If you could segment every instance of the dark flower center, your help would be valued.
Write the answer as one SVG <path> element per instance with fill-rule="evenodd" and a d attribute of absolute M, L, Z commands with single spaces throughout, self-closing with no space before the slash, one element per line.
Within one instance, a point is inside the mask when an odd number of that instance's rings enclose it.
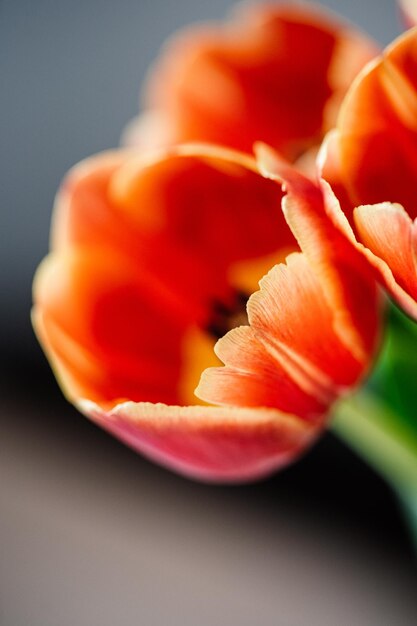
<path fill-rule="evenodd" d="M 232 329 L 244 325 L 249 325 L 246 308 L 248 297 L 246 293 L 239 291 L 235 291 L 229 303 L 216 300 L 212 302 L 212 314 L 209 322 L 206 327 L 207 332 L 216 339 L 219 339 Z"/>

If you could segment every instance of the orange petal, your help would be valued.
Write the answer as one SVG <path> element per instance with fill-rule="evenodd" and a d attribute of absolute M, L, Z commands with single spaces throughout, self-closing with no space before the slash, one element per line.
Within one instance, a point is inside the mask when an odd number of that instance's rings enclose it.
<path fill-rule="evenodd" d="M 401 307 L 412 317 L 417 318 L 414 249 L 414 227 L 410 219 L 416 215 L 415 182 L 417 175 L 417 28 L 399 38 L 384 51 L 383 55 L 367 66 L 358 77 L 347 96 L 338 121 L 338 129 L 329 136 L 322 149 L 319 159 L 319 169 L 340 199 L 346 216 L 352 228 L 343 223 L 344 218 L 334 199 L 328 213 L 336 226 L 340 227 L 352 244 L 372 264 L 377 278 Z M 355 203 L 363 206 L 353 210 Z"/>
<path fill-rule="evenodd" d="M 375 218 L 384 207 L 389 207 L 388 213 L 391 217 L 393 222 L 388 228 L 393 238 L 387 243 L 392 252 L 384 251 L 382 243 L 386 236 L 376 234 L 377 224 L 362 225 L 360 216 L 363 206 L 353 209 L 344 189 L 341 185 L 340 172 L 340 162 L 337 157 L 337 144 L 338 132 L 331 134 L 322 147 L 318 162 L 319 170 L 327 181 L 322 180 L 322 187 L 326 203 L 327 214 L 334 225 L 347 239 L 351 244 L 369 263 L 375 274 L 375 279 L 380 282 L 404 311 L 413 318 L 417 319 L 417 300 L 411 295 L 415 290 L 413 283 L 413 265 L 411 259 L 412 243 L 414 226 L 411 226 L 411 220 L 402 207 L 388 203 L 370 205 L 364 210 L 372 215 L 371 220 L 375 222 Z M 344 200 L 344 213 L 342 212 L 339 201 L 331 190 L 335 188 Z M 352 228 L 348 221 L 347 216 L 355 229 L 360 241 L 358 241 Z M 398 223 L 396 228 L 393 212 L 402 214 L 397 216 Z M 406 235 L 407 228 L 411 228 L 410 233 Z M 400 245 L 406 246 L 400 251 Z M 392 273 L 395 267 L 396 276 Z M 331 188 L 327 182 L 331 180 Z"/>
<path fill-rule="evenodd" d="M 207 368 L 203 373 L 195 393 L 199 397 L 211 403 L 246 407 L 270 407 L 295 414 L 306 420 L 314 420 L 322 417 L 327 408 L 326 402 L 322 400 L 314 385 L 305 391 L 294 378 L 294 373 L 287 361 L 285 353 L 281 355 L 276 349 L 273 353 L 251 327 L 239 327 L 229 332 L 216 344 L 215 351 L 217 355 L 228 367 Z"/>
<path fill-rule="evenodd" d="M 416 230 L 415 225 L 401 205 L 386 203 L 361 206 L 355 209 L 354 218 L 362 242 L 378 257 L 386 262 L 400 286 L 417 301 Z"/>
<path fill-rule="evenodd" d="M 105 244 L 122 249 L 131 249 L 134 245 L 131 228 L 112 202 L 108 192 L 111 179 L 116 170 L 127 160 L 127 151 L 107 151 L 82 161 L 71 169 L 65 178 L 55 199 L 53 219 L 51 231 L 51 247 L 56 250 L 72 245 L 90 243 L 93 232 L 95 245 Z"/>
<path fill-rule="evenodd" d="M 258 409 L 166 406 L 162 404 L 136 403 L 129 402 L 117 406 L 107 412 L 91 402 L 80 400 L 77 405 L 82 412 L 135 450 L 165 466 L 188 476 L 204 480 L 234 482 L 260 478 L 296 459 L 317 437 L 319 430 L 295 417 L 270 409 Z"/>
<path fill-rule="evenodd" d="M 378 203 L 388 201 L 402 204 L 412 218 L 417 215 L 417 205 L 415 195 L 415 183 L 417 172 L 417 29 L 413 29 L 399 38 L 385 50 L 384 54 L 366 67 L 352 86 L 343 104 L 338 122 L 342 179 L 353 205 Z"/>
<path fill-rule="evenodd" d="M 296 244 L 279 210 L 281 195 L 277 187 L 260 175 L 254 159 L 241 153 L 210 145 L 194 144 L 155 153 L 155 158 L 129 158 L 112 179 L 111 192 L 113 200 L 141 232 L 153 237 L 164 235 L 192 257 L 193 261 L 203 258 L 207 264 L 223 267 L 237 261 L 265 256 L 283 247 Z"/>
<path fill-rule="evenodd" d="M 336 313 L 328 301 L 321 283 L 314 273 L 305 256 L 300 254 L 293 254 L 287 258 L 287 265 L 276 266 L 262 280 L 260 284 L 261 289 L 252 295 L 248 303 L 248 318 L 255 330 L 260 332 L 263 342 L 282 351 L 289 359 L 299 363 L 300 368 L 306 370 L 306 376 L 312 379 L 316 378 L 319 387 L 329 388 L 331 392 L 344 387 L 350 387 L 355 383 L 362 372 L 362 364 L 355 359 L 350 349 L 344 346 L 334 328 L 334 317 Z"/>
<path fill-rule="evenodd" d="M 268 406 L 294 413 L 307 420 L 322 419 L 329 405 L 338 397 L 354 386 L 365 373 L 364 365 L 356 360 L 349 349 L 344 346 L 334 329 L 334 311 L 326 299 L 322 287 L 303 254 L 293 254 L 287 258 L 287 264 L 274 267 L 260 282 L 260 290 L 252 295 L 248 303 L 248 316 L 251 326 L 239 328 L 231 331 L 216 344 L 216 353 L 227 367 L 205 370 L 195 394 L 203 399 L 215 403 L 234 404 L 244 406 Z"/>
<path fill-rule="evenodd" d="M 179 316 L 175 316 L 169 302 L 155 280 L 125 258 L 106 249 L 89 247 L 74 249 L 50 255 L 39 268 L 34 285 L 34 322 L 43 344 L 58 369 L 67 394 L 73 398 L 83 394 L 98 401 L 109 401 L 119 398 L 153 400 L 165 397 L 167 401 L 178 401 L 177 388 L 181 366 L 181 344 L 185 326 Z"/>
<path fill-rule="evenodd" d="M 143 270 L 151 272 L 183 310 L 183 314 L 191 322 L 206 324 L 212 301 L 227 301 L 231 296 L 230 278 L 234 275 L 235 264 L 252 260 L 257 266 L 261 260 L 285 249 L 297 247 L 279 208 L 280 194 L 275 185 L 260 175 L 253 159 L 245 155 L 219 148 L 199 145 L 160 151 L 143 156 L 127 151 L 102 154 L 86 160 L 70 172 L 56 201 L 52 237 L 54 250 L 76 245 L 108 247 L 136 262 Z"/>
<path fill-rule="evenodd" d="M 337 202 L 329 186 L 324 183 L 319 188 L 292 168 L 267 146 L 259 144 L 257 148 L 260 167 L 264 174 L 279 182 L 287 193 L 283 200 L 283 208 L 285 216 L 299 243 L 301 248 L 309 260 L 322 286 L 324 296 L 334 313 L 333 328 L 353 357 L 365 366 L 370 363 L 379 340 L 380 310 L 380 302 L 376 284 L 368 263 L 352 243 L 353 233 Z"/>
<path fill-rule="evenodd" d="M 318 152 L 314 170 L 316 175 L 319 179 L 327 182 L 330 186 L 337 200 L 336 204 L 339 204 L 349 224 L 353 226 L 353 207 L 350 197 L 343 181 L 340 151 L 339 131 L 333 128 L 325 137 Z M 340 215 L 339 207 L 332 212 Z M 350 234 L 354 237 L 353 233 Z"/>
<path fill-rule="evenodd" d="M 331 19 L 323 12 L 305 5 L 283 3 L 275 6 L 268 4 L 240 8 L 228 23 L 189 28 L 171 41 L 151 74 L 146 93 L 145 121 L 134 124 L 128 141 L 145 147 L 190 141 L 209 141 L 251 152 L 253 143 L 258 140 L 266 141 L 292 159 L 319 141 L 324 131 L 333 125 L 336 111 L 343 95 L 360 68 L 378 52 L 374 43 L 349 26 Z"/>

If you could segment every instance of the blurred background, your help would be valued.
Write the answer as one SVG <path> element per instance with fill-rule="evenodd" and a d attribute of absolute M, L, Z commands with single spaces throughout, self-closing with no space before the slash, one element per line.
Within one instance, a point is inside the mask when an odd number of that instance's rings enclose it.
<path fill-rule="evenodd" d="M 330 434 L 299 464 L 260 484 L 230 488 L 195 484 L 153 466 L 92 425 L 64 401 L 32 332 L 29 320 L 32 276 L 38 263 L 47 252 L 49 223 L 55 191 L 68 168 L 89 154 L 117 145 L 123 125 L 137 113 L 139 86 L 152 59 L 169 33 L 190 22 L 223 17 L 233 3 L 223 0 L 72 0 L 0 0 L 1 202 L 0 286 L 2 295 L 0 337 L 2 409 L 0 455 L 0 626 L 37 626 L 226 625 L 403 625 L 415 624 L 417 612 L 416 571 L 408 535 L 394 497 L 378 477 Z M 341 12 L 385 45 L 402 31 L 394 0 L 326 0 L 321 4 Z"/>

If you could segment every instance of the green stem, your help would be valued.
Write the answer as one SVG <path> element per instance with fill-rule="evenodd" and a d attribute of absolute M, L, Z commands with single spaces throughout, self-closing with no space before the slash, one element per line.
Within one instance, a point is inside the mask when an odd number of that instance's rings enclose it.
<path fill-rule="evenodd" d="M 331 426 L 333 431 L 360 454 L 371 465 L 395 488 L 403 490 L 412 489 L 417 491 L 417 443 L 414 433 L 403 424 L 397 418 L 386 406 L 381 404 L 368 392 L 362 391 L 347 400 L 343 400 L 336 405 Z"/>
<path fill-rule="evenodd" d="M 417 549 L 417 439 L 414 431 L 398 419 L 395 414 L 373 396 L 369 390 L 363 390 L 347 400 L 340 401 L 334 410 L 334 418 L 331 424 L 332 430 L 372 466 L 394 489 L 403 505 L 412 531 Z"/>

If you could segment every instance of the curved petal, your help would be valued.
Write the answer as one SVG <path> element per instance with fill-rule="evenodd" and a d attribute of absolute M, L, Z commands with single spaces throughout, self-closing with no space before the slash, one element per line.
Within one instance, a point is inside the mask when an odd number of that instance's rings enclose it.
<path fill-rule="evenodd" d="M 193 255 L 193 260 L 203 257 L 205 262 L 222 266 L 238 261 L 267 255 L 282 247 L 294 246 L 295 242 L 279 211 L 281 195 L 274 185 L 260 175 L 254 159 L 242 153 L 215 146 L 200 144 L 191 144 L 155 153 L 155 158 L 144 163 L 143 157 L 128 158 L 123 167 L 118 170 L 112 180 L 111 189 L 113 200 L 140 230 L 155 237 L 162 234 Z"/>
<path fill-rule="evenodd" d="M 365 375 L 366 367 L 354 357 L 334 331 L 334 310 L 326 299 L 323 288 L 303 254 L 294 254 L 287 258 L 287 264 L 276 266 L 260 281 L 260 290 L 252 295 L 248 303 L 248 316 L 250 327 L 242 327 L 231 331 L 217 343 L 215 351 L 226 367 L 209 369 L 204 372 L 196 392 L 199 397 L 213 403 L 233 404 L 243 406 L 265 406 L 274 407 L 294 413 L 307 420 L 320 420 L 334 400 L 356 384 Z"/>
<path fill-rule="evenodd" d="M 34 324 L 47 354 L 54 362 L 67 395 L 73 399 L 81 394 L 97 401 L 106 402 L 121 398 L 144 400 L 155 400 L 165 398 L 167 402 L 179 402 L 177 391 L 181 369 L 181 345 L 187 327 L 153 277 L 124 257 L 106 249 L 78 247 L 59 253 L 52 253 L 39 268 L 34 285 Z"/>
<path fill-rule="evenodd" d="M 111 242 L 112 246 L 131 250 L 134 246 L 131 230 L 121 214 L 115 209 L 108 192 L 111 179 L 114 174 L 127 158 L 127 151 L 117 150 L 101 153 L 85 159 L 70 169 L 61 185 L 55 199 L 51 232 L 51 249 L 59 250 L 75 244 L 89 243 L 93 232 L 96 244 Z"/>
<path fill-rule="evenodd" d="M 353 215 L 353 206 L 348 192 L 342 179 L 342 170 L 340 152 L 339 131 L 334 127 L 325 137 L 318 152 L 314 170 L 317 178 L 321 181 L 325 181 L 329 184 L 334 195 L 337 199 L 336 203 L 338 203 L 343 212 L 344 216 L 337 210 L 332 211 L 334 214 L 339 213 L 338 222 L 347 220 L 350 226 L 340 224 L 343 230 L 350 236 L 355 237 L 351 228 L 354 224 Z"/>
<path fill-rule="evenodd" d="M 239 153 L 211 146 L 195 145 L 159 151 L 139 157 L 136 152 L 122 151 L 97 155 L 76 166 L 68 175 L 56 200 L 52 232 L 53 249 L 60 250 L 69 246 L 94 245 L 113 249 L 151 271 L 179 303 L 186 302 L 188 307 L 183 312 L 192 322 L 207 323 L 208 309 L 214 301 L 228 301 L 232 296 L 230 287 L 240 288 L 239 284 L 233 285 L 241 261 L 253 262 L 255 268 L 263 258 L 272 264 L 270 257 L 297 246 L 279 208 L 281 195 L 275 186 L 258 173 L 254 159 Z M 250 289 L 254 289 L 263 273 L 255 272 Z M 246 264 L 245 275 L 251 274 Z"/>
<path fill-rule="evenodd" d="M 187 476 L 210 481 L 234 482 L 258 479 L 291 462 L 312 443 L 319 433 L 318 429 L 293 416 L 270 409 L 166 406 L 162 404 L 136 403 L 130 402 L 118 405 L 111 410 L 106 411 L 91 402 L 80 400 L 77 405 L 79 409 L 94 421 L 137 451 L 157 462 Z"/>
<path fill-rule="evenodd" d="M 380 301 L 374 276 L 367 262 L 352 243 L 353 233 L 330 187 L 324 183 L 319 187 L 304 177 L 284 161 L 271 149 L 263 145 L 258 145 L 257 150 L 260 169 L 266 175 L 282 184 L 286 194 L 283 200 L 283 208 L 286 219 L 301 247 L 313 267 L 322 286 L 324 295 L 334 313 L 333 326 L 347 350 L 351 351 L 353 357 L 363 364 L 369 363 L 378 343 L 380 327 Z"/>
<path fill-rule="evenodd" d="M 354 217 L 360 238 L 364 245 L 387 264 L 403 289 L 413 298 L 417 301 L 416 229 L 415 225 L 401 205 L 388 203 L 373 205 L 366 205 L 355 208 Z"/>
<path fill-rule="evenodd" d="M 266 4 L 239 7 L 229 22 L 191 28 L 175 37 L 165 49 L 150 75 L 145 95 L 145 119 L 135 123 L 125 135 L 129 144 L 145 147 L 199 140 L 214 142 L 251 152 L 253 143 L 258 140 L 268 142 L 292 160 L 321 139 L 323 132 L 333 125 L 342 96 L 361 67 L 379 51 L 373 42 L 349 26 L 332 19 L 318 8 L 296 3 Z"/>
<path fill-rule="evenodd" d="M 255 329 L 251 327 L 240 327 L 230 331 L 217 342 L 215 349 L 216 353 L 226 366 L 209 368 L 204 371 L 195 392 L 197 396 L 208 402 L 229 406 L 256 407 L 271 407 L 295 414 L 307 421 L 319 421 L 327 409 L 329 396 L 323 397 L 323 390 L 309 380 L 304 380 L 303 376 L 296 364 L 290 360 L 285 352 L 271 349 L 262 336 L 258 336 Z"/>
<path fill-rule="evenodd" d="M 388 243 L 383 235 L 378 242 L 374 232 L 376 224 L 371 225 L 361 224 L 361 214 L 362 207 L 353 208 L 341 182 L 340 173 L 340 161 L 338 157 L 337 132 L 331 133 L 322 147 L 318 162 L 319 175 L 323 176 L 321 183 L 326 203 L 326 210 L 328 216 L 336 228 L 341 231 L 354 248 L 368 261 L 375 274 L 375 279 L 382 284 L 391 296 L 408 315 L 417 319 L 417 300 L 411 295 L 415 290 L 413 283 L 413 265 L 411 259 L 413 253 L 414 228 L 409 217 L 401 206 L 388 203 L 369 205 L 365 210 L 368 214 L 373 213 L 375 217 L 382 207 L 392 207 L 389 211 L 385 213 L 385 217 L 393 220 L 394 224 L 387 226 L 393 238 Z M 400 220 L 401 228 L 395 227 L 395 216 L 398 212 L 402 213 Z M 343 212 L 340 205 L 338 193 L 343 199 Z M 408 237 L 405 232 L 407 226 L 411 229 Z M 386 241 L 388 248 L 385 252 L 383 246 Z M 357 235 L 364 243 L 357 240 Z M 396 242 L 396 235 L 400 236 Z M 398 246 L 405 246 L 403 250 Z M 403 262 L 397 262 L 404 258 Z"/>
<path fill-rule="evenodd" d="M 323 146 L 318 160 L 319 172 L 330 184 L 340 200 L 345 216 L 341 214 L 340 207 L 334 197 L 328 204 L 331 208 L 328 213 L 336 226 L 340 227 L 355 248 L 368 260 L 378 279 L 407 314 L 417 319 L 417 306 L 415 280 L 415 252 L 413 216 L 417 214 L 415 183 L 417 175 L 417 41 L 417 29 L 413 29 L 399 38 L 379 57 L 360 74 L 348 94 L 341 111 L 337 130 L 331 133 Z M 354 209 L 355 203 L 363 206 Z M 350 227 L 343 221 L 349 219 Z M 328 198 L 333 194 L 327 189 Z"/>
<path fill-rule="evenodd" d="M 260 282 L 260 290 L 252 295 L 248 302 L 248 319 L 257 333 L 270 348 L 282 351 L 287 360 L 294 361 L 314 385 L 316 395 L 320 396 L 320 387 L 332 397 L 352 386 L 363 372 L 363 364 L 355 358 L 350 347 L 344 346 L 334 327 L 336 311 L 326 297 L 325 289 L 319 278 L 314 272 L 305 255 L 293 254 L 287 258 L 287 264 L 274 267 Z"/>
<path fill-rule="evenodd" d="M 415 184 L 417 170 L 417 29 L 412 29 L 392 43 L 382 55 L 364 69 L 352 86 L 343 104 L 338 122 L 341 169 L 342 180 L 349 193 L 353 206 L 385 202 L 395 202 L 403 205 L 412 218 L 417 216 L 417 204 L 415 194 Z"/>

